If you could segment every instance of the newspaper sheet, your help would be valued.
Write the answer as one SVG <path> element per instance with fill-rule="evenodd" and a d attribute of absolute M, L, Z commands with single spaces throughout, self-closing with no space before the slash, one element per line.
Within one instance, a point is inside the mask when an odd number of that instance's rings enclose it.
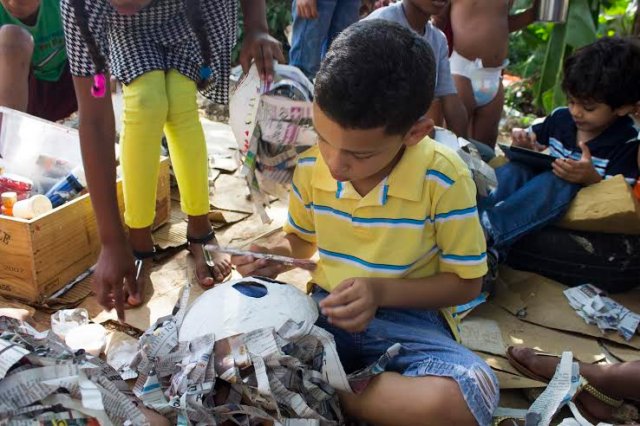
<path fill-rule="evenodd" d="M 586 284 L 575 287 L 566 289 L 564 293 L 570 304 L 579 316 L 583 318 L 587 323 L 597 325 L 602 332 L 612 331 L 616 331 L 628 341 L 633 337 L 637 330 L 640 323 L 640 317 L 637 313 L 633 312 L 606 296 L 604 292 L 597 287 L 591 284 Z"/>

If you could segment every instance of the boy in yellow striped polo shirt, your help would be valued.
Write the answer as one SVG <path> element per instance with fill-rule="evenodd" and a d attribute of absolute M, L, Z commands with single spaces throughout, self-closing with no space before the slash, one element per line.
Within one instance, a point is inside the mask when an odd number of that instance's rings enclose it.
<path fill-rule="evenodd" d="M 312 278 L 312 295 L 322 311 L 317 324 L 333 333 L 343 366 L 349 373 L 378 359 L 392 343 L 400 342 L 403 349 L 361 393 L 340 395 L 346 414 L 376 424 L 401 425 L 442 424 L 490 424 L 498 399 L 498 384 L 491 370 L 480 358 L 456 342 L 457 331 L 449 307 L 472 301 L 480 293 L 482 277 L 487 271 L 484 235 L 477 214 L 475 186 L 467 168 L 456 154 L 427 137 L 434 124 L 424 116 L 433 98 L 436 62 L 428 45 L 412 32 L 393 22 L 375 20 L 358 22 L 345 30 L 333 43 L 315 79 L 314 125 L 318 135 L 318 145 L 300 156 L 293 180 L 285 238 L 268 248 L 253 246 L 254 250 L 308 259 L 318 250 L 320 260 Z M 248 256 L 231 258 L 242 275 L 277 276 L 285 267 Z"/>

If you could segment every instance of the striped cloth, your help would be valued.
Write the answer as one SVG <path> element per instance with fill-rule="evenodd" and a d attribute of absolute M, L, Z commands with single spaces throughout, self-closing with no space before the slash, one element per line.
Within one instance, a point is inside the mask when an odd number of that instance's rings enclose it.
<path fill-rule="evenodd" d="M 311 280 L 329 292 L 345 279 L 358 277 L 423 278 L 442 272 L 452 272 L 465 279 L 481 278 L 487 271 L 485 238 L 478 217 L 475 186 L 468 168 L 454 152 L 428 138 L 418 144 L 406 149 L 401 159 L 389 176 L 364 197 L 360 196 L 349 182 L 339 182 L 333 179 L 317 148 L 312 148 L 300 155 L 294 175 L 289 204 L 289 217 L 284 230 L 318 246 L 320 260 Z M 457 331 L 449 308 L 444 313 L 455 335 Z"/>

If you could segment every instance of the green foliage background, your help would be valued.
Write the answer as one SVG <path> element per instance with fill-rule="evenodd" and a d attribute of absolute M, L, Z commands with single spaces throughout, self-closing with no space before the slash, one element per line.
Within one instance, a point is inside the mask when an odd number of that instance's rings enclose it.
<path fill-rule="evenodd" d="M 286 27 L 290 24 L 292 19 L 291 12 L 291 0 L 267 0 L 267 21 L 271 35 L 279 40 L 282 44 L 286 58 L 289 50 L 289 45 L 286 39 L 285 32 Z M 238 4 L 238 24 L 237 43 L 232 53 L 232 63 L 237 64 L 240 51 L 244 35 L 243 26 L 243 19 L 239 3 Z"/>

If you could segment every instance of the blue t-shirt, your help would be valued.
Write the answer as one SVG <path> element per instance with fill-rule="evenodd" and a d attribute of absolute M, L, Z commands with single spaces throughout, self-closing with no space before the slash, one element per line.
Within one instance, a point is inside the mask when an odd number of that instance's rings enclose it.
<path fill-rule="evenodd" d="M 446 37 L 443 32 L 431 24 L 431 22 L 427 22 L 424 29 L 424 33 L 420 34 L 431 47 L 433 51 L 436 62 L 436 80 L 434 96 L 437 98 L 457 93 L 455 85 L 450 71 L 448 46 Z M 412 29 L 405 16 L 401 1 L 376 10 L 369 15 L 364 19 L 381 19 L 395 22 L 409 29 Z"/>
<path fill-rule="evenodd" d="M 638 130 L 634 126 L 634 122 L 628 115 L 619 118 L 599 135 L 586 143 L 592 155 L 592 162 L 599 174 L 605 178 L 619 174 L 623 175 L 629 183 L 634 183 L 637 179 L 639 174 L 638 167 L 638 152 L 640 145 L 640 136 Z M 578 161 L 582 155 L 581 149 L 577 144 L 577 127 L 567 107 L 555 109 L 543 122 L 532 126 L 532 131 L 536 134 L 537 142 L 549 146 L 551 155 L 558 158 L 570 158 Z"/>

